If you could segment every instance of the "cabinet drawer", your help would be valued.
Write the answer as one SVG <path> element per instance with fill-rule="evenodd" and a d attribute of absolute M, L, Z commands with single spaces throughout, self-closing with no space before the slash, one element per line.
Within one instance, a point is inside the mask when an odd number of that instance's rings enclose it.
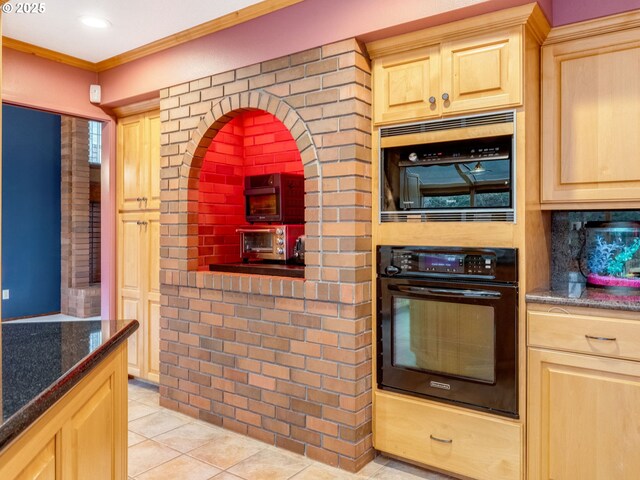
<path fill-rule="evenodd" d="M 528 345 L 533 346 L 620 358 L 640 360 L 640 321 L 606 317 L 528 310 Z"/>
<path fill-rule="evenodd" d="M 422 464 L 481 480 L 519 479 L 521 475 L 521 425 L 503 420 L 487 418 L 472 412 L 462 411 L 451 407 L 438 405 L 422 400 L 381 392 L 375 392 L 375 404 L 374 447 L 378 450 Z"/>

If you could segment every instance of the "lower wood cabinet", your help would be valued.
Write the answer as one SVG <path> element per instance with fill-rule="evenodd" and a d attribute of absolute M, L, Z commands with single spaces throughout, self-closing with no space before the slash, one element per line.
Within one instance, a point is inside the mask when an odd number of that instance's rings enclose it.
<path fill-rule="evenodd" d="M 122 319 L 137 319 L 141 327 L 129 337 L 128 361 L 130 374 L 154 382 L 159 382 L 159 350 L 160 314 L 159 257 L 160 247 L 159 212 L 130 212 L 119 214 L 118 233 L 118 266 L 117 271 L 118 293 L 117 316 Z"/>
<path fill-rule="evenodd" d="M 584 309 L 574 312 L 550 312 L 548 306 L 539 305 L 528 311 L 528 331 L 529 335 L 528 366 L 528 479 L 533 480 L 579 480 L 640 479 L 640 362 L 621 358 L 637 358 L 638 345 L 632 341 L 640 332 L 640 315 L 626 312 L 620 314 L 622 318 L 616 319 L 612 312 L 594 310 L 594 315 L 586 315 Z"/>
<path fill-rule="evenodd" d="M 374 395 L 374 447 L 385 453 L 427 466 L 480 480 L 502 480 L 522 478 L 522 427 L 518 422 L 492 417 L 415 398 L 377 391 Z"/>
<path fill-rule="evenodd" d="M 19 437 L 0 453 L 0 480 L 121 480 L 127 478 L 127 388 L 126 349 L 124 343 L 100 365 L 61 399 Z"/>

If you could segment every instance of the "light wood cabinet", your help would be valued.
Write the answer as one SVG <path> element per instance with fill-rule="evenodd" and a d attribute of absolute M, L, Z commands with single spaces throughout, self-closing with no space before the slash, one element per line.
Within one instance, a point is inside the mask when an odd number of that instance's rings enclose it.
<path fill-rule="evenodd" d="M 415 462 L 480 480 L 521 479 L 522 426 L 515 422 L 481 415 L 468 410 L 462 410 L 413 398 L 377 391 L 374 398 L 376 413 L 374 424 L 374 439 L 377 450 Z"/>
<path fill-rule="evenodd" d="M 418 51 L 403 52 L 382 57 L 374 61 L 373 89 L 374 93 L 374 117 L 376 123 L 390 123 L 441 116 L 441 111 L 435 98 L 439 90 L 440 69 L 439 52 L 438 47 L 427 47 Z M 433 96 L 434 102 L 428 101 Z"/>
<path fill-rule="evenodd" d="M 150 113 L 144 113 L 124 118 L 118 120 L 117 136 L 118 156 L 117 182 L 118 188 L 118 205 L 120 211 L 151 210 L 159 210 L 160 192 L 160 113 L 155 111 Z"/>
<path fill-rule="evenodd" d="M 87 479 L 104 480 L 119 480 L 127 478 L 127 378 L 125 352 L 127 344 L 123 344 L 100 365 L 61 399 L 38 420 L 4 450 L 0 458 L 0 477 L 4 480 L 83 480 Z"/>
<path fill-rule="evenodd" d="M 580 31 L 577 26 L 571 26 L 571 35 L 563 35 L 563 28 L 549 39 L 552 43 L 543 47 L 542 54 L 542 201 L 549 208 L 627 208 L 640 206 L 640 163 L 636 157 L 640 147 L 640 83 L 640 28 L 628 29 L 623 14 L 615 20 L 605 19 L 584 23 L 584 30 Z M 615 30 L 617 22 L 623 30 L 602 34 L 602 29 Z M 573 40 L 562 40 L 567 36 Z"/>
<path fill-rule="evenodd" d="M 452 114 L 458 114 L 518 105 L 522 102 L 521 87 L 521 31 L 520 26 L 466 38 L 453 40 L 412 50 L 386 54 L 373 60 L 374 107 L 374 122 L 380 124 L 422 120 Z M 387 45 L 386 50 L 393 49 Z"/>
<path fill-rule="evenodd" d="M 621 355 L 637 359 L 637 343 L 633 341 L 640 327 L 640 316 L 627 314 L 618 320 L 606 311 L 595 311 L 594 315 L 587 315 L 583 311 L 562 313 L 544 311 L 545 306 L 531 306 L 528 312 L 529 325 L 528 374 L 528 478 L 532 480 L 558 480 L 579 478 L 584 480 L 635 479 L 640 477 L 640 458 L 637 454 L 640 444 L 640 431 L 637 427 L 640 423 L 640 362 L 620 359 Z"/>
<path fill-rule="evenodd" d="M 159 212 L 128 212 L 119 215 L 118 252 L 118 318 L 137 319 L 140 324 L 139 328 L 129 339 L 128 361 L 130 374 L 156 382 L 159 382 L 159 306 L 160 302 L 159 279 Z"/>
<path fill-rule="evenodd" d="M 122 118 L 118 122 L 118 225 L 117 264 L 118 318 L 133 318 L 139 321 L 140 327 L 129 339 L 129 374 L 155 382 L 159 382 L 159 312 L 160 308 L 159 267 L 160 236 L 159 232 L 160 132 L 159 112 L 155 110 Z"/>

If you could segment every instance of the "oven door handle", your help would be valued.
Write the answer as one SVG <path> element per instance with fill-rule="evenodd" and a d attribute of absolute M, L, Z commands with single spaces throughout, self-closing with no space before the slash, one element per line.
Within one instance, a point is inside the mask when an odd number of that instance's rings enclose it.
<path fill-rule="evenodd" d="M 388 288 L 402 292 L 427 296 L 454 297 L 475 298 L 487 298 L 496 299 L 501 297 L 501 293 L 496 291 L 481 290 L 463 289 L 444 288 L 424 287 L 401 285 L 390 285 Z"/>

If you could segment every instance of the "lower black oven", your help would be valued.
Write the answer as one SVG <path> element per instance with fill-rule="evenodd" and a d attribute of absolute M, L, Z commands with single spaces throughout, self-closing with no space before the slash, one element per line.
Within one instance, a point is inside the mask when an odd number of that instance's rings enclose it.
<path fill-rule="evenodd" d="M 518 418 L 518 314 L 517 249 L 413 247 L 379 246 L 378 251 L 377 377 L 379 388 L 425 397 L 514 418 Z"/>

